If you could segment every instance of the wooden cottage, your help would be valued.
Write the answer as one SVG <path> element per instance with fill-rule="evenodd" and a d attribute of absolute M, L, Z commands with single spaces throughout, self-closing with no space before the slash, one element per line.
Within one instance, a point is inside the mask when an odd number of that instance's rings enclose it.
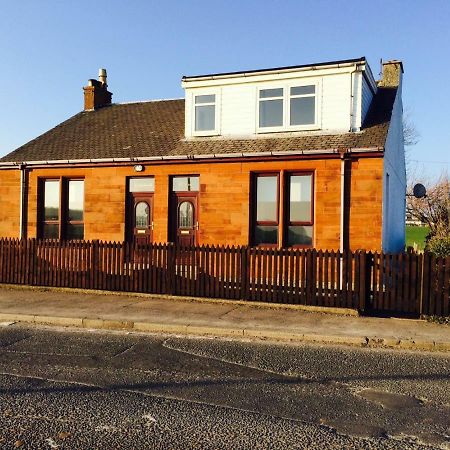
<path fill-rule="evenodd" d="M 315 247 L 325 249 L 361 249 L 396 251 L 404 249 L 405 169 L 402 127 L 402 62 L 396 61 L 384 62 L 382 79 L 376 82 L 365 58 L 262 70 L 182 77 L 185 99 L 113 104 L 107 87 L 106 72 L 102 69 L 98 80 L 90 80 L 84 90 L 85 110 L 0 159 L 0 236 L 147 242 L 176 242 L 182 244 L 218 244 Z"/>

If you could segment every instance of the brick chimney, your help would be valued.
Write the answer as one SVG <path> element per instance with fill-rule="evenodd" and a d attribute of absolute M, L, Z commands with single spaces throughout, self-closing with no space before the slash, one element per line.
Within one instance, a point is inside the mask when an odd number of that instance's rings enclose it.
<path fill-rule="evenodd" d="M 378 87 L 392 88 L 396 88 L 400 86 L 402 79 L 403 69 L 403 65 L 401 61 L 397 60 L 393 60 L 382 63 L 382 78 L 378 82 Z"/>
<path fill-rule="evenodd" d="M 88 86 L 83 87 L 84 95 L 84 110 L 89 111 L 97 109 L 111 104 L 112 97 L 112 93 L 108 91 L 107 86 L 107 76 L 106 69 L 99 69 L 99 80 L 91 79 L 88 80 Z"/>

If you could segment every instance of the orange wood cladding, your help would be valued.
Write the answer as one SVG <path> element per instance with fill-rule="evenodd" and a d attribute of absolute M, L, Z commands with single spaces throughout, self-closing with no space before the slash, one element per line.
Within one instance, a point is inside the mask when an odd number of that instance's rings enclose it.
<path fill-rule="evenodd" d="M 27 237 L 36 237 L 38 179 L 55 177 L 82 177 L 85 181 L 85 240 L 97 239 L 111 241 L 122 241 L 125 237 L 126 176 L 155 176 L 153 242 L 166 242 L 168 234 L 169 181 L 170 175 L 196 174 L 200 175 L 200 185 L 198 218 L 200 226 L 197 244 L 247 245 L 249 238 L 249 204 L 251 172 L 280 171 L 282 181 L 284 172 L 295 171 L 313 171 L 315 175 L 314 202 L 314 247 L 324 249 L 339 249 L 340 231 L 340 160 L 336 159 L 284 160 L 257 162 L 228 162 L 146 165 L 143 173 L 136 173 L 131 166 L 76 168 L 39 168 L 29 170 L 28 211 Z M 351 250 L 362 248 L 373 250 L 381 250 L 383 158 L 362 158 L 351 162 L 349 228 L 348 237 Z M 0 213 L 0 237 L 19 237 L 20 170 L 1 170 L 0 175 L 0 191 L 3 204 Z"/>
<path fill-rule="evenodd" d="M 12 237 L 16 238 L 20 236 L 20 184 L 21 176 L 19 170 L 5 170 L 0 172 L 0 198 L 1 202 L 0 213 L 0 237 Z"/>

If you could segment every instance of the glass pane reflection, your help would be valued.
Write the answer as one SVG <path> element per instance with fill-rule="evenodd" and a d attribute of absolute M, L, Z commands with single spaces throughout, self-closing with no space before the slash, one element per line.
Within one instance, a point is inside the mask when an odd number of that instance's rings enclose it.
<path fill-rule="evenodd" d="M 283 126 L 283 100 L 281 99 L 279 100 L 272 100 L 260 101 L 259 108 L 259 127 L 266 127 Z"/>
<path fill-rule="evenodd" d="M 313 226 L 288 226 L 288 245 L 290 246 L 295 245 L 299 245 L 312 246 L 312 240 Z"/>
<path fill-rule="evenodd" d="M 67 239 L 72 240 L 80 240 L 84 239 L 84 225 L 82 224 L 69 224 L 68 223 L 66 232 L 67 236 Z"/>
<path fill-rule="evenodd" d="M 145 202 L 140 202 L 136 204 L 135 213 L 135 226 L 138 228 L 147 228 L 149 223 L 149 205 Z"/>
<path fill-rule="evenodd" d="M 59 190 L 60 192 L 59 184 L 59 180 L 46 180 L 44 183 L 44 220 L 59 220 Z"/>
<path fill-rule="evenodd" d="M 294 175 L 290 177 L 290 192 L 289 196 L 290 206 L 290 222 L 311 222 L 311 204 L 312 200 L 311 189 L 311 175 Z"/>
<path fill-rule="evenodd" d="M 290 103 L 290 125 L 298 125 L 315 124 L 315 97 L 300 97 L 298 98 L 291 98 Z"/>
<path fill-rule="evenodd" d="M 257 225 L 255 232 L 255 245 L 262 244 L 277 244 L 278 240 L 278 226 L 265 226 Z"/>
<path fill-rule="evenodd" d="M 46 239 L 58 239 L 59 237 L 59 224 L 44 224 L 43 227 L 43 238 Z"/>
<path fill-rule="evenodd" d="M 180 228 L 192 228 L 194 225 L 194 209 L 192 203 L 190 202 L 184 201 L 186 202 L 182 202 L 179 206 L 179 214 L 178 223 Z"/>
<path fill-rule="evenodd" d="M 84 190 L 84 180 L 69 180 L 68 185 L 68 195 L 69 217 L 69 221 L 83 221 Z"/>
<path fill-rule="evenodd" d="M 259 176 L 257 179 L 257 221 L 268 221 L 277 222 L 277 189 L 278 183 L 277 176 Z"/>
<path fill-rule="evenodd" d="M 172 183 L 172 187 L 174 192 L 199 191 L 199 176 L 178 176 L 173 178 Z"/>
<path fill-rule="evenodd" d="M 196 106 L 195 111 L 195 131 L 207 131 L 215 129 L 215 105 L 203 105 L 199 106 Z"/>
<path fill-rule="evenodd" d="M 155 185 L 155 181 L 153 177 L 140 177 L 138 178 L 131 178 L 129 181 L 129 191 L 132 192 L 154 192 Z"/>

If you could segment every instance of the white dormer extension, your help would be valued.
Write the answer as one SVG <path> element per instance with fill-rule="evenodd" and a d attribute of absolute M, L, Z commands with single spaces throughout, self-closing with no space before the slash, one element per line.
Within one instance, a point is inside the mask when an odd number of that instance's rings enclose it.
<path fill-rule="evenodd" d="M 371 71 L 364 57 L 357 59 L 264 70 L 183 77 L 182 86 L 185 91 L 185 138 L 193 138 L 210 136 L 243 137 L 273 133 L 338 132 L 359 131 L 377 88 Z"/>

